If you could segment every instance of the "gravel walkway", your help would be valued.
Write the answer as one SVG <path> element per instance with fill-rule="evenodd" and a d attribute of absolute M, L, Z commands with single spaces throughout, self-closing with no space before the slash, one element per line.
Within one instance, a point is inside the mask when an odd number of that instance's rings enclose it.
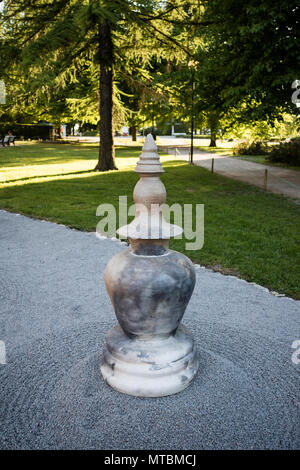
<path fill-rule="evenodd" d="M 118 242 L 97 239 L 95 235 L 68 229 L 63 226 L 0 211 L 0 251 L 1 255 L 0 288 L 0 339 L 6 346 L 6 364 L 0 364 L 0 449 L 177 449 L 295 449 L 300 447 L 300 365 L 292 362 L 292 343 L 300 337 L 300 303 L 288 298 L 274 296 L 265 289 L 230 276 L 226 276 L 198 267 L 196 288 L 183 321 L 191 330 L 197 341 L 200 359 L 200 369 L 193 384 L 178 395 L 154 399 L 136 398 L 118 393 L 105 384 L 100 375 L 99 363 L 106 332 L 117 322 L 104 287 L 103 274 L 105 265 L 111 256 L 124 248 Z"/>
<path fill-rule="evenodd" d="M 296 199 L 300 199 L 300 171 L 284 168 L 272 166 L 220 155 L 216 153 L 201 151 L 195 148 L 193 160 L 195 165 L 205 168 L 211 171 L 212 163 L 212 158 L 214 158 L 214 172 L 221 175 L 255 185 L 264 189 L 264 184 L 265 170 L 267 170 L 267 190 L 271 192 L 284 195 Z M 179 148 L 177 151 L 177 158 L 183 158 L 188 160 L 189 156 L 189 148 Z M 170 149 L 169 154 L 175 154 L 175 149 Z"/>
<path fill-rule="evenodd" d="M 211 170 L 211 158 L 214 157 L 214 171 L 219 174 L 264 188 L 264 184 L 265 170 L 267 170 L 267 190 L 275 193 L 284 195 L 293 198 L 300 199 L 300 171 L 277 167 L 234 158 L 208 154 L 204 152 L 196 152 L 195 157 L 195 164 Z"/>

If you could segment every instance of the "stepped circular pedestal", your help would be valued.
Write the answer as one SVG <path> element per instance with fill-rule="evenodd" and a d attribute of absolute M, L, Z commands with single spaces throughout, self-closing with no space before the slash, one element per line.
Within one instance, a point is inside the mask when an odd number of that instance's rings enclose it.
<path fill-rule="evenodd" d="M 197 372 L 198 362 L 193 339 L 187 329 L 181 325 L 177 330 L 175 334 L 166 338 L 156 338 L 148 340 L 130 339 L 117 324 L 107 335 L 101 370 L 103 377 L 110 386 L 120 392 L 135 396 L 150 397 L 157 397 L 177 393 L 187 387 Z"/>

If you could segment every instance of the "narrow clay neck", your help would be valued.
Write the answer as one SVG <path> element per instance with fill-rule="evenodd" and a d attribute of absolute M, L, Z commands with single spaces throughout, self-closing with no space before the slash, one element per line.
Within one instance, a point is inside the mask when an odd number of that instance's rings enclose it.
<path fill-rule="evenodd" d="M 130 239 L 131 251 L 134 255 L 149 256 L 158 256 L 167 254 L 169 245 L 169 240 L 160 240 L 162 239 L 154 240 Z"/>

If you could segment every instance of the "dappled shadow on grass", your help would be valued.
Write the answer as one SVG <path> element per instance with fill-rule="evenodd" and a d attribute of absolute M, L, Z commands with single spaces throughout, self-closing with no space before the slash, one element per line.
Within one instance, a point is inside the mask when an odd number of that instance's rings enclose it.
<path fill-rule="evenodd" d="M 24 182 L 37 179 L 45 179 L 49 178 L 53 179 L 56 177 L 62 177 L 72 175 L 78 175 L 82 174 L 91 173 L 95 171 L 92 169 L 90 170 L 86 170 L 80 171 L 70 172 L 55 174 L 43 175 L 39 175 L 22 178 L 17 179 L 5 180 L 5 184 L 7 184 L 17 182 Z"/>
<path fill-rule="evenodd" d="M 62 144 L 36 143 L 31 145 L 25 144 L 16 145 L 14 148 L 8 147 L 1 149 L 1 160 L 0 162 L 1 166 L 5 163 L 12 163 L 15 167 L 18 163 L 37 164 L 40 162 L 44 163 L 48 161 L 52 163 L 56 162 L 61 163 L 68 161 L 78 160 L 78 158 L 83 159 L 97 158 L 98 154 L 98 148 L 99 146 L 91 144 Z"/>
<path fill-rule="evenodd" d="M 26 152 L 20 151 L 16 152 L 13 149 L 10 154 L 6 152 L 5 155 L 0 154 L 0 163 L 1 167 L 12 168 L 21 166 L 25 166 L 61 164 L 62 165 L 75 162 L 82 160 L 94 160 L 96 165 L 98 155 L 97 151 L 93 152 L 89 152 L 84 153 L 83 149 L 78 149 L 81 151 L 75 157 L 74 152 L 73 148 L 71 154 L 69 149 L 64 152 L 56 151 L 54 156 L 51 150 L 43 149 L 35 150 L 35 152 L 30 151 L 26 148 Z"/>
<path fill-rule="evenodd" d="M 98 159 L 98 145 L 87 144 L 87 145 L 81 143 L 79 144 L 66 144 L 62 145 L 48 144 L 21 145 L 14 148 L 5 148 L 1 149 L 0 158 L 0 166 L 3 168 L 12 168 L 21 166 L 25 166 L 61 164 L 61 165 L 73 163 L 83 160 L 93 160 L 95 166 Z M 137 159 L 140 154 L 140 149 L 132 147 L 128 147 L 116 146 L 116 157 L 121 159 L 131 157 Z"/>
<path fill-rule="evenodd" d="M 100 203 L 111 203 L 117 205 L 119 195 L 126 195 L 132 193 L 132 189 L 137 181 L 139 177 L 131 171 L 124 171 L 120 172 L 116 171 L 102 173 L 92 171 L 82 174 L 83 177 L 63 178 L 64 175 L 58 179 L 35 182 L 25 182 L 19 185 L 6 187 L 1 190 L 0 207 L 16 212 L 22 213 L 39 218 L 65 224 L 78 229 L 91 231 L 95 230 L 97 221 L 96 214 L 96 209 Z"/>

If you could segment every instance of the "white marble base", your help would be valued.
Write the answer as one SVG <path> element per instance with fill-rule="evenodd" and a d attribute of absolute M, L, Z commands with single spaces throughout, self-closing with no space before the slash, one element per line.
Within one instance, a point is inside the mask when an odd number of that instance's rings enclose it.
<path fill-rule="evenodd" d="M 169 395 L 180 392 L 190 384 L 198 369 L 198 361 L 193 339 L 188 330 L 181 324 L 175 335 L 164 338 L 140 339 L 129 339 L 118 324 L 108 332 L 103 353 L 101 372 L 105 381 L 113 388 L 120 392 L 135 396 L 146 397 L 157 397 Z"/>

